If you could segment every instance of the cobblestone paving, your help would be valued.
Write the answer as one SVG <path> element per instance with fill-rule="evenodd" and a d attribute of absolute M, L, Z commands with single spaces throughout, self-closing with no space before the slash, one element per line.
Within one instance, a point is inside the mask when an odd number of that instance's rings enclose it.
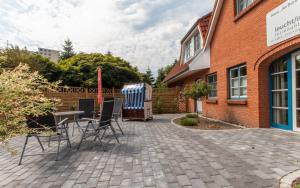
<path fill-rule="evenodd" d="M 283 175 L 300 168 L 300 134 L 289 133 L 274 129 L 257 129 L 217 131 L 192 131 L 172 125 L 169 120 L 177 115 L 155 116 L 155 120 L 150 122 L 124 122 L 123 126 L 126 136 L 120 136 L 121 145 L 112 141 L 105 152 L 99 145 L 95 145 L 91 142 L 84 142 L 78 153 L 75 148 L 71 150 L 63 149 L 61 161 L 55 161 L 55 154 L 47 154 L 42 156 L 24 157 L 23 165 L 18 166 L 19 155 L 12 157 L 4 151 L 0 151 L 0 187 L 125 187 L 168 187 L 172 188 L 181 187 L 208 188 L 230 187 L 243 188 L 278 187 L 279 180 Z M 22 148 L 24 137 L 12 139 L 11 147 Z M 36 142 L 32 139 L 27 154 L 41 151 Z M 79 141 L 75 135 L 72 140 L 73 147 Z M 55 149 L 55 144 L 51 148 Z"/>

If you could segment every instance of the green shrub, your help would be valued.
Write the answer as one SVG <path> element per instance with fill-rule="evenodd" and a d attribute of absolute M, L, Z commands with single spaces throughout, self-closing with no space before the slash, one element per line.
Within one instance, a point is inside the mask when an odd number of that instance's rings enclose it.
<path fill-rule="evenodd" d="M 198 118 L 198 115 L 196 114 L 188 114 L 187 113 L 186 118 Z"/>
<path fill-rule="evenodd" d="M 163 105 L 162 100 L 160 96 L 158 96 L 155 101 L 154 103 L 154 107 L 156 108 L 158 114 L 164 113 L 163 112 Z"/>
<path fill-rule="evenodd" d="M 186 118 L 181 119 L 181 125 L 186 126 L 196 126 L 197 124 L 197 119 L 195 118 L 188 118 L 184 117 Z"/>
<path fill-rule="evenodd" d="M 49 98 L 45 95 L 45 91 L 50 91 L 54 92 L 58 85 L 58 83 L 50 83 L 42 76 L 36 71 L 32 72 L 27 64 L 20 64 L 16 68 L 7 70 L 3 70 L 0 75 L 0 145 L 8 141 L 8 139 L 18 135 L 26 134 L 30 131 L 27 126 L 26 121 L 28 116 L 32 115 L 37 116 L 44 115 L 50 112 L 59 104 L 59 100 Z"/>

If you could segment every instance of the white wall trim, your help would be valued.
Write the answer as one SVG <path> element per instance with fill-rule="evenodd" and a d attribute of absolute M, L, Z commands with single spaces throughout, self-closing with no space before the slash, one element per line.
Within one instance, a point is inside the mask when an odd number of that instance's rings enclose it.
<path fill-rule="evenodd" d="M 207 36 L 206 41 L 204 45 L 204 49 L 205 49 L 210 46 L 210 43 L 216 27 L 219 17 L 221 10 L 224 0 L 216 0 L 215 10 L 214 10 L 212 19 L 210 24 L 209 29 Z"/>
<path fill-rule="evenodd" d="M 292 96 L 293 104 L 292 110 L 293 112 L 293 131 L 300 131 L 300 128 L 297 128 L 297 100 L 296 96 L 297 98 L 296 83 L 296 60 L 295 62 L 296 56 L 300 55 L 300 51 L 293 53 L 292 56 L 292 74 L 291 72 L 292 76 L 292 92 L 293 98 Z"/>

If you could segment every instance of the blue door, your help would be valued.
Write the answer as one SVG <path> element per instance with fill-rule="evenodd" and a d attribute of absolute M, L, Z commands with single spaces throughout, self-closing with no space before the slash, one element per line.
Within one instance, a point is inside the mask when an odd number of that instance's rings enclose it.
<path fill-rule="evenodd" d="M 271 65 L 270 70 L 270 92 L 271 98 L 270 96 L 271 102 L 270 100 L 271 106 L 271 127 L 278 128 L 286 130 L 292 130 L 293 126 L 292 119 L 293 121 L 292 110 L 293 101 L 292 94 L 292 67 L 291 54 L 283 58 L 276 61 Z"/>

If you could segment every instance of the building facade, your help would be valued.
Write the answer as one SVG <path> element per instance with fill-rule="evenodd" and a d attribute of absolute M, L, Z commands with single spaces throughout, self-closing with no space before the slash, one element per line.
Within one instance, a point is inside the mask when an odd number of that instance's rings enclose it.
<path fill-rule="evenodd" d="M 197 70 L 198 77 L 205 77 L 206 81 L 212 86 L 213 90 L 208 97 L 202 104 L 202 111 L 204 115 L 209 117 L 243 125 L 252 128 L 267 128 L 271 127 L 294 131 L 300 131 L 300 19 L 300 0 L 216 0 L 215 6 L 210 20 L 209 29 L 203 49 L 210 52 L 210 58 L 202 58 L 202 62 L 196 62 L 200 64 L 209 60 L 209 68 L 201 71 Z M 196 64 L 189 66 L 188 72 L 193 71 Z M 167 83 L 171 86 L 177 83 Z"/>
<path fill-rule="evenodd" d="M 209 50 L 204 50 L 204 45 L 206 40 L 209 27 L 210 20 L 212 16 L 212 12 L 207 14 L 196 21 L 196 22 L 190 29 L 181 41 L 181 50 L 179 59 L 170 72 L 163 81 L 168 84 L 169 87 L 179 87 L 183 91 L 185 87 L 189 86 L 193 83 L 198 80 L 205 80 L 205 76 L 208 71 L 209 66 L 209 61 L 203 61 L 200 57 L 206 57 L 210 55 Z M 188 98 L 186 106 L 187 107 L 186 112 L 195 112 L 196 110 L 201 111 L 202 107 L 201 101 L 195 101 Z M 193 70 L 192 70 L 191 66 L 196 65 L 200 66 Z"/>
<path fill-rule="evenodd" d="M 38 48 L 38 54 L 42 55 L 42 56 L 47 58 L 51 60 L 53 62 L 57 63 L 59 61 L 60 53 L 59 51 L 55 50 L 48 49 L 42 48 Z"/>

